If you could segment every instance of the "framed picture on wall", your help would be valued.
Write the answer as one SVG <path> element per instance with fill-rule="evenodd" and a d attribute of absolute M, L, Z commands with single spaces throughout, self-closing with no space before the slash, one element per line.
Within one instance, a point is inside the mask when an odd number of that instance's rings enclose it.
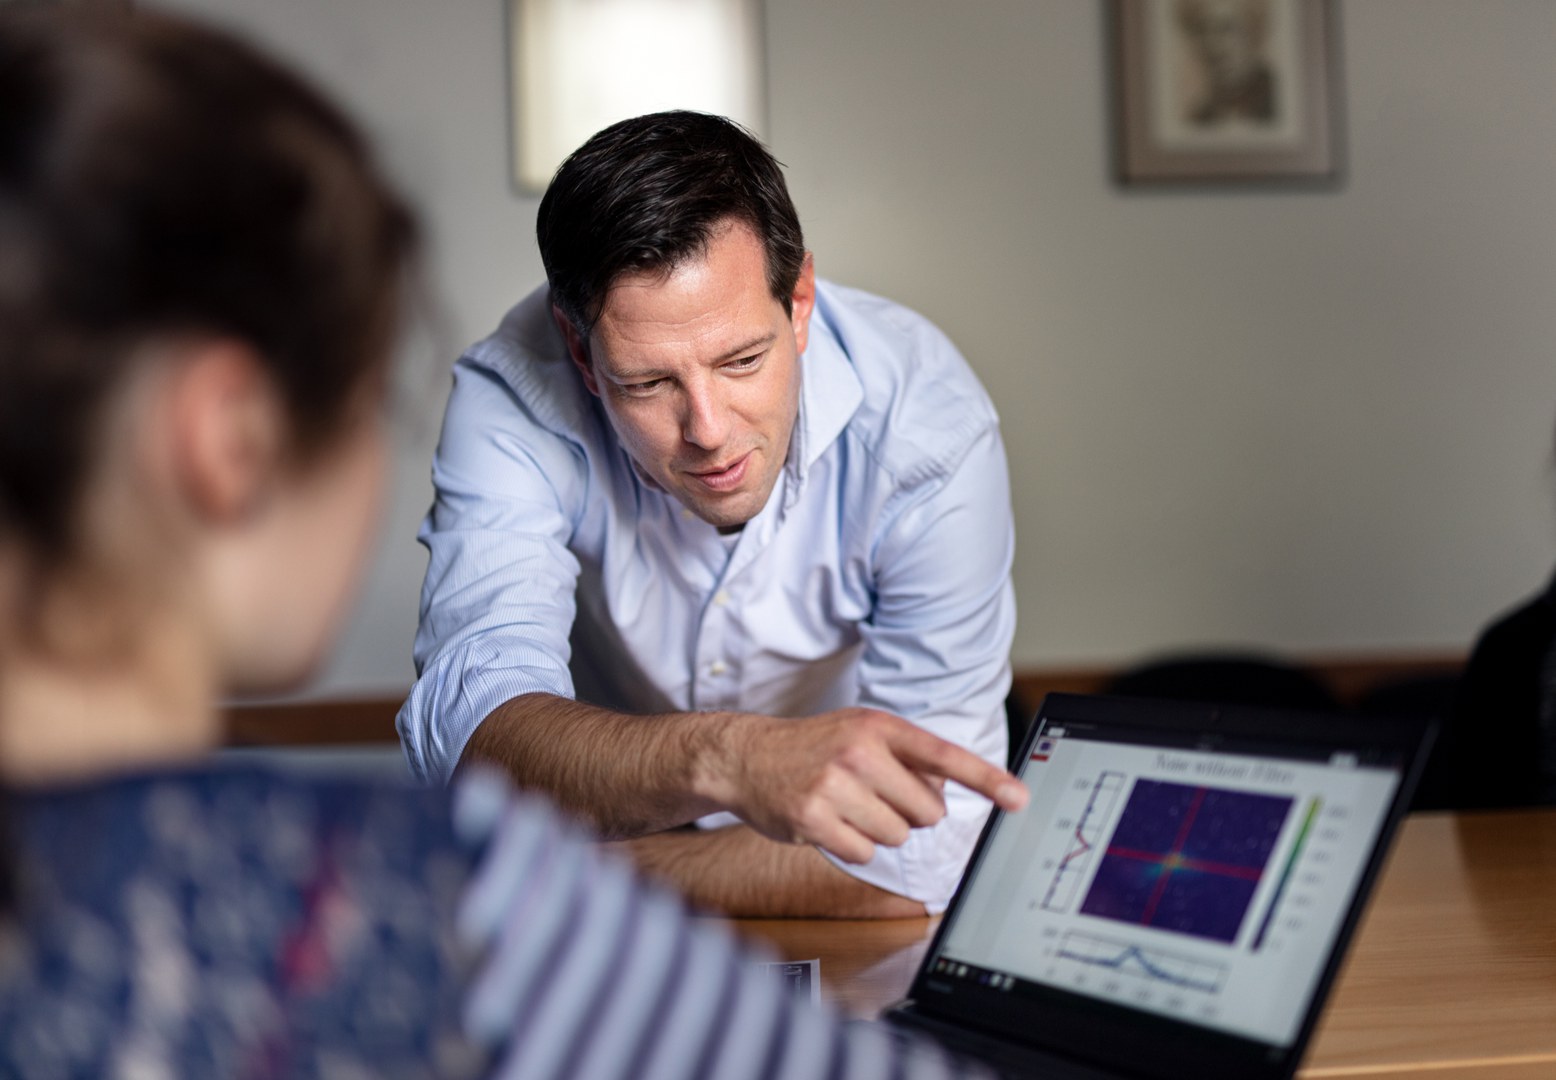
<path fill-rule="evenodd" d="M 1111 56 L 1118 180 L 1126 184 L 1329 183 L 1339 176 L 1334 6 L 1332 0 L 1111 0 Z"/>

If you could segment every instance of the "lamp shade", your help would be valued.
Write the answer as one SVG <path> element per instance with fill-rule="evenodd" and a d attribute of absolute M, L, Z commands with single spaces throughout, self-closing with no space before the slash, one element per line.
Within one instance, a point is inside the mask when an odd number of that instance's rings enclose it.
<path fill-rule="evenodd" d="M 521 192 L 541 193 L 564 158 L 597 131 L 623 118 L 670 109 L 688 109 L 728 116 L 762 136 L 764 124 L 761 0 L 509 0 L 510 74 L 513 125 L 513 176 Z"/>

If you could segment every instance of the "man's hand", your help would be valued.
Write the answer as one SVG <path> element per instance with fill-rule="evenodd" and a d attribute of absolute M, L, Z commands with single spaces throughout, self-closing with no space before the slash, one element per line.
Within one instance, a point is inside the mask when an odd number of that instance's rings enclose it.
<path fill-rule="evenodd" d="M 770 839 L 815 845 L 850 863 L 864 864 L 873 857 L 875 845 L 899 846 L 906 841 L 911 828 L 933 825 L 946 813 L 942 790 L 945 780 L 957 781 L 1011 811 L 1026 805 L 1027 789 L 1010 774 L 896 716 L 869 708 L 847 708 L 807 718 L 780 719 L 750 714 L 734 714 L 723 729 L 695 783 L 705 796 L 729 809 Z"/>

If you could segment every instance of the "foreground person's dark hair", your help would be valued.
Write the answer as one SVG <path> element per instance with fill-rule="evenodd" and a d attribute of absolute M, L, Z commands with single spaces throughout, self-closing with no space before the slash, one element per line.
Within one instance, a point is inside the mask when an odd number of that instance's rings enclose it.
<path fill-rule="evenodd" d="M 147 346 L 184 335 L 225 335 L 252 346 L 274 380 L 292 425 L 292 451 L 304 459 L 322 447 L 372 377 L 383 370 L 397 324 L 405 266 L 414 243 L 412 218 L 380 178 L 361 140 L 346 120 L 311 88 L 238 41 L 215 31 L 147 13 L 120 16 L 31 8 L 0 12 L 0 540 L 26 545 L 46 564 L 66 561 L 75 547 L 73 514 L 91 463 L 105 409 Z"/>

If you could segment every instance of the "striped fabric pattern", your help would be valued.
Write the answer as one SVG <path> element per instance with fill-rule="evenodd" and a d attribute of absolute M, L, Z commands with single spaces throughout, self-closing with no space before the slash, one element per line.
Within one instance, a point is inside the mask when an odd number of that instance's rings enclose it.
<path fill-rule="evenodd" d="M 792 999 L 756 963 L 774 958 L 745 950 L 717 921 L 691 919 L 678 899 L 635 878 L 629 864 L 600 852 L 539 799 L 513 795 L 494 773 L 472 772 L 455 785 L 454 825 L 467 842 L 487 842 L 487 851 L 457 915 L 458 935 L 487 956 L 465 1003 L 466 1032 L 479 1043 L 504 1046 L 496 1076 L 527 1080 L 554 1078 L 661 1080 L 702 1077 L 712 1080 L 822 1080 L 826 1078 L 901 1080 L 972 1074 L 926 1042 L 904 1055 L 904 1043 L 871 1024 L 844 1023 L 834 1012 Z"/>
<path fill-rule="evenodd" d="M 16 900 L 0 917 L 0 1076 L 34 1080 L 140 1077 L 437 1080 L 511 1080 L 936 1078 L 951 1075 L 951 1064 L 930 1047 L 908 1055 L 884 1033 L 791 998 L 716 921 L 691 919 L 678 898 L 637 881 L 629 865 L 611 857 L 539 799 L 513 796 L 500 774 L 471 772 L 447 790 L 242 768 L 170 771 L 6 796 Z"/>

